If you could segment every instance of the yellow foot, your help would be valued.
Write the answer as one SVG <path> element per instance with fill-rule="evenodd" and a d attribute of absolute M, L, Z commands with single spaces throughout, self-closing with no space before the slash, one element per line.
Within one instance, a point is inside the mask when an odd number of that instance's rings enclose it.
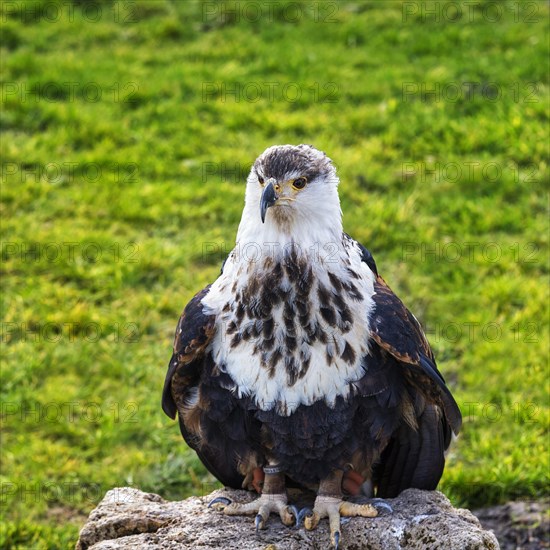
<path fill-rule="evenodd" d="M 298 511 L 296 507 L 287 505 L 287 495 L 278 493 L 280 494 L 263 494 L 257 499 L 251 502 L 243 504 L 235 503 L 224 497 L 218 497 L 209 503 L 209 507 L 213 506 L 227 515 L 256 515 L 255 521 L 256 531 L 266 528 L 266 523 L 268 518 L 271 513 L 278 513 L 284 525 L 290 526 L 296 523 L 298 515 Z"/>
<path fill-rule="evenodd" d="M 320 520 L 327 517 L 329 520 L 331 544 L 337 550 L 340 539 L 340 517 L 354 517 L 358 516 L 365 517 L 376 517 L 378 514 L 377 510 L 369 504 L 356 504 L 344 501 L 340 498 L 320 495 L 316 498 L 313 511 L 305 516 L 304 523 L 305 528 L 309 530 L 316 528 Z"/>

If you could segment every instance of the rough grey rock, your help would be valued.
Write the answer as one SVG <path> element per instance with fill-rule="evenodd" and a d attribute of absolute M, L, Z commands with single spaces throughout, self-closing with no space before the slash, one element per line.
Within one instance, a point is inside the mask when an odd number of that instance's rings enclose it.
<path fill-rule="evenodd" d="M 148 550 L 200 549 L 205 550 L 301 550 L 330 548 L 327 520 L 323 520 L 315 531 L 285 527 L 277 516 L 271 516 L 267 528 L 256 535 L 252 517 L 230 517 L 207 507 L 207 503 L 217 496 L 223 495 L 240 502 L 250 501 L 256 496 L 246 491 L 218 490 L 205 497 L 192 497 L 180 502 L 165 501 L 158 495 L 145 493 L 132 488 L 118 488 L 109 491 L 81 530 L 76 550 L 124 550 L 138 548 Z M 383 510 L 377 518 L 354 518 L 342 524 L 341 549 L 397 550 L 436 549 L 463 550 L 499 549 L 498 543 L 493 533 L 483 530 L 478 520 L 467 510 L 454 508 L 442 493 L 409 489 L 396 498 L 385 501 L 394 509 L 391 514 Z M 291 494 L 292 502 L 304 497 Z"/>

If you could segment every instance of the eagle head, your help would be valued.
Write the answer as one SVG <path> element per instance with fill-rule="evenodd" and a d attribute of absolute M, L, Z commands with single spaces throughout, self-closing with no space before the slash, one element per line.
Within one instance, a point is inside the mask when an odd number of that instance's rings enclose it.
<path fill-rule="evenodd" d="M 337 188 L 339 182 L 333 162 L 326 154 L 310 145 L 282 145 L 269 147 L 255 161 L 247 181 L 247 187 L 245 213 L 255 225 L 275 225 L 277 229 L 289 232 L 298 230 L 301 225 L 321 224 L 326 225 L 338 223 L 341 218 L 341 214 Z"/>

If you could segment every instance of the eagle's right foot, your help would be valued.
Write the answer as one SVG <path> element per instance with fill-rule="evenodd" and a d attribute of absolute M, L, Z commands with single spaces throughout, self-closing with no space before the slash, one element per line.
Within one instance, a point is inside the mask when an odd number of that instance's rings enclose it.
<path fill-rule="evenodd" d="M 210 502 L 209 507 L 213 506 L 227 515 L 256 515 L 255 521 L 256 531 L 266 528 L 266 523 L 271 513 L 278 513 L 283 523 L 288 526 L 297 524 L 298 515 L 298 511 L 296 507 L 288 504 L 285 487 L 284 474 L 280 473 L 266 473 L 262 494 L 258 499 L 248 503 L 235 503 L 224 497 L 219 497 Z"/>
<path fill-rule="evenodd" d="M 263 493 L 258 499 L 245 504 L 232 502 L 223 497 L 219 497 L 213 500 L 210 504 L 227 515 L 252 515 L 256 514 L 255 522 L 256 530 L 265 529 L 267 520 L 271 513 L 278 513 L 283 523 L 288 526 L 295 525 L 298 515 L 297 507 L 288 505 L 286 494 L 267 494 Z"/>

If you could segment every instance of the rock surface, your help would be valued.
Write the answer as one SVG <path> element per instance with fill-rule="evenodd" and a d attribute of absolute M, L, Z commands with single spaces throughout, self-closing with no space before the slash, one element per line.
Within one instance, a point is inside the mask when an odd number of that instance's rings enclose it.
<path fill-rule="evenodd" d="M 145 493 L 132 488 L 118 488 L 109 491 L 91 515 L 80 533 L 77 550 L 124 550 L 138 548 L 147 550 L 184 549 L 219 550 L 301 550 L 330 548 L 328 522 L 323 519 L 315 531 L 283 526 L 278 516 L 271 516 L 267 528 L 256 535 L 252 517 L 228 517 L 213 509 L 207 508 L 207 503 L 217 496 L 226 496 L 238 502 L 251 501 L 256 495 L 243 491 L 219 490 L 205 497 L 192 497 L 180 502 L 165 501 L 158 495 Z M 403 492 L 398 498 L 385 500 L 394 509 L 392 514 L 381 508 L 377 518 L 354 518 L 343 522 L 340 549 L 395 550 L 399 549 L 414 550 L 447 549 L 458 550 L 499 549 L 498 543 L 492 532 L 484 531 L 476 517 L 467 510 L 454 508 L 442 493 L 410 489 Z M 297 502 L 301 497 L 291 494 L 290 501 Z M 302 505 L 311 502 L 298 502 Z"/>

